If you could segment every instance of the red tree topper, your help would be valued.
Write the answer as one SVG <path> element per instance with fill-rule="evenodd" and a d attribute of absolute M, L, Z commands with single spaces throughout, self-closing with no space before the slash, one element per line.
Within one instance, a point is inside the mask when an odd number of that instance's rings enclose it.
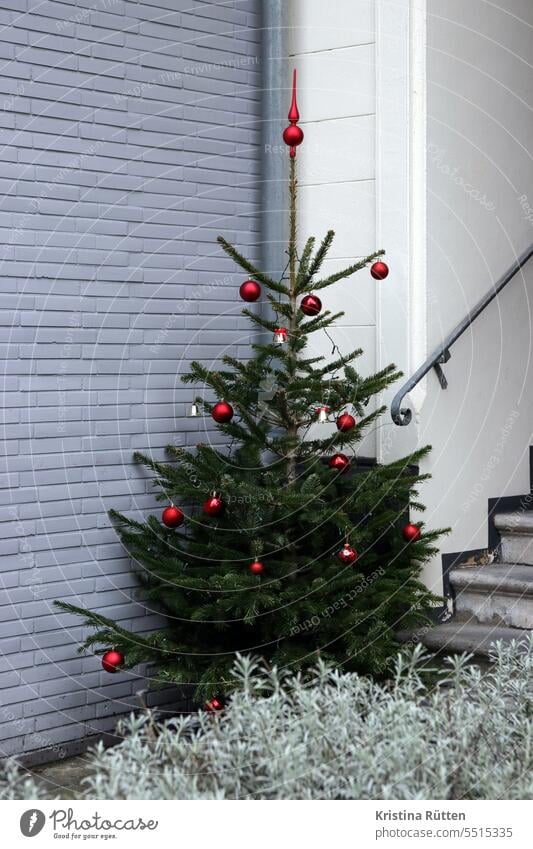
<path fill-rule="evenodd" d="M 295 158 L 296 152 L 296 147 L 301 144 L 304 138 L 304 134 L 301 128 L 297 124 L 300 116 L 297 105 L 296 94 L 296 69 L 293 70 L 293 79 L 292 100 L 290 109 L 288 114 L 288 118 L 290 125 L 283 131 L 283 140 L 290 148 L 290 156 Z"/>

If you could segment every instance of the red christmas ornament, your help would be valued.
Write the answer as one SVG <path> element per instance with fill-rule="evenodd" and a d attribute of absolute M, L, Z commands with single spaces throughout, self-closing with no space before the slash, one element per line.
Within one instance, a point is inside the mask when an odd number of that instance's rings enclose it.
<path fill-rule="evenodd" d="M 228 423 L 233 417 L 234 413 L 233 409 L 230 404 L 224 401 L 220 401 L 214 406 L 211 414 L 213 419 L 218 423 Z"/>
<path fill-rule="evenodd" d="M 274 342 L 279 345 L 287 342 L 288 337 L 288 333 L 287 329 L 282 327 L 283 328 L 276 328 L 274 332 Z"/>
<path fill-rule="evenodd" d="M 261 294 L 261 287 L 256 281 L 252 280 L 246 280 L 240 287 L 239 292 L 240 296 L 244 301 L 249 302 L 254 302 L 258 300 Z"/>
<path fill-rule="evenodd" d="M 109 673 L 116 673 L 124 663 L 125 659 L 122 653 L 114 649 L 106 651 L 102 657 L 102 666 L 105 671 Z"/>
<path fill-rule="evenodd" d="M 162 513 L 162 522 L 169 528 L 175 528 L 181 525 L 184 520 L 184 513 L 177 507 L 173 505 L 169 505 Z"/>
<path fill-rule="evenodd" d="M 347 413 L 343 413 L 337 418 L 336 423 L 337 429 L 342 432 L 347 432 L 351 430 L 355 427 L 356 423 L 354 417 Z"/>
<path fill-rule="evenodd" d="M 351 546 L 346 542 L 338 554 L 338 558 L 343 564 L 348 565 L 355 563 L 358 558 L 358 552 Z"/>
<path fill-rule="evenodd" d="M 421 539 L 421 532 L 419 528 L 415 525 L 411 523 L 407 523 L 404 527 L 402 531 L 403 537 L 406 542 L 415 542 Z"/>
<path fill-rule="evenodd" d="M 319 314 L 322 308 L 322 304 L 320 299 L 315 295 L 310 294 L 304 297 L 301 302 L 300 308 L 305 315 L 310 316 L 315 316 Z"/>
<path fill-rule="evenodd" d="M 257 575 L 261 574 L 264 570 L 264 564 L 258 560 L 254 560 L 249 566 L 249 570 L 255 575 Z"/>
<path fill-rule="evenodd" d="M 389 275 L 389 269 L 387 264 L 381 261 L 377 261 L 371 266 L 370 271 L 371 274 L 374 279 L 381 280 L 385 279 Z"/>
<path fill-rule="evenodd" d="M 334 470 L 338 472 L 343 472 L 347 470 L 350 464 L 348 457 L 342 453 L 337 453 L 333 455 L 329 461 L 329 467 Z"/>
<path fill-rule="evenodd" d="M 302 143 L 304 137 L 304 133 L 297 125 L 300 116 L 297 105 L 296 94 L 296 69 L 293 70 L 293 85 L 291 106 L 288 115 L 288 119 L 291 125 L 285 129 L 283 133 L 283 140 L 290 148 L 290 156 L 295 158 L 296 152 L 296 147 Z"/>
<path fill-rule="evenodd" d="M 224 706 L 221 700 L 215 697 L 207 701 L 205 705 L 206 711 L 215 712 L 223 710 Z"/>
<path fill-rule="evenodd" d="M 214 517 L 218 516 L 223 511 L 224 505 L 222 499 L 215 495 L 214 495 L 204 501 L 203 506 L 203 511 L 208 515 Z"/>

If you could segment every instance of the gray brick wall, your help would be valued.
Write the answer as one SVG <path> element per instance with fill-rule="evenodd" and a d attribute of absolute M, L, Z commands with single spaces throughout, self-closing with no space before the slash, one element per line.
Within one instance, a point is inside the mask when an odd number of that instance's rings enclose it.
<path fill-rule="evenodd" d="M 76 618 L 55 614 L 53 599 L 64 598 L 96 608 L 141 632 L 157 624 L 156 615 L 131 601 L 136 582 L 106 513 L 112 506 L 139 518 L 155 507 L 147 472 L 131 463 L 135 448 L 160 456 L 169 440 L 193 445 L 206 422 L 185 418 L 192 391 L 179 380 L 192 357 L 214 362 L 223 350 L 244 357 L 250 337 L 235 293 L 242 278 L 213 242 L 220 231 L 254 257 L 257 253 L 259 184 L 259 0 L 228 0 L 212 3 L 178 0 L 67 0 L 3 0 L 0 11 L 0 226 L 1 322 L 4 468 L 1 473 L 1 554 L 0 754 L 20 753 L 62 744 L 113 727 L 116 715 L 129 709 L 143 680 L 131 673 L 105 674 L 98 659 L 75 654 L 84 632 Z"/>

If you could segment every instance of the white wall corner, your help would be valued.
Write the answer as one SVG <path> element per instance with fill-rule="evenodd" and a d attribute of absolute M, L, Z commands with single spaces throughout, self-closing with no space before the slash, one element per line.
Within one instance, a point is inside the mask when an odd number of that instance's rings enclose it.
<path fill-rule="evenodd" d="M 427 356 L 426 310 L 426 0 L 376 0 L 376 220 L 377 246 L 385 248 L 387 262 L 391 269 L 388 279 L 376 287 L 377 343 L 377 363 L 380 369 L 392 361 L 404 372 L 405 380 Z M 417 447 L 418 413 L 423 402 L 425 387 L 423 383 L 407 400 L 414 413 L 410 427 L 400 428 L 393 424 L 388 415 L 380 434 L 378 457 L 383 460 Z M 400 387 L 400 381 L 383 397 L 387 405 Z"/>
<path fill-rule="evenodd" d="M 410 106 L 410 230 L 409 259 L 410 311 L 410 331 L 409 335 L 410 351 L 410 372 L 418 368 L 427 357 L 427 193 L 427 0 L 410 0 L 410 84 L 409 88 Z M 426 396 L 427 382 L 425 377 L 410 394 L 411 405 L 417 422 Z"/>

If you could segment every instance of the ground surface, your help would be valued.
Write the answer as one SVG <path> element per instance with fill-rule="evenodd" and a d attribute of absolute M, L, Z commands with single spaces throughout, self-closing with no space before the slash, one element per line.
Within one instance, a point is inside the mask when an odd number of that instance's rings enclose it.
<path fill-rule="evenodd" d="M 31 768 L 27 770 L 43 788 L 48 796 L 64 799 L 72 799 L 83 795 L 83 787 L 82 780 L 91 773 L 88 754 L 83 754 L 74 757 Z"/>

